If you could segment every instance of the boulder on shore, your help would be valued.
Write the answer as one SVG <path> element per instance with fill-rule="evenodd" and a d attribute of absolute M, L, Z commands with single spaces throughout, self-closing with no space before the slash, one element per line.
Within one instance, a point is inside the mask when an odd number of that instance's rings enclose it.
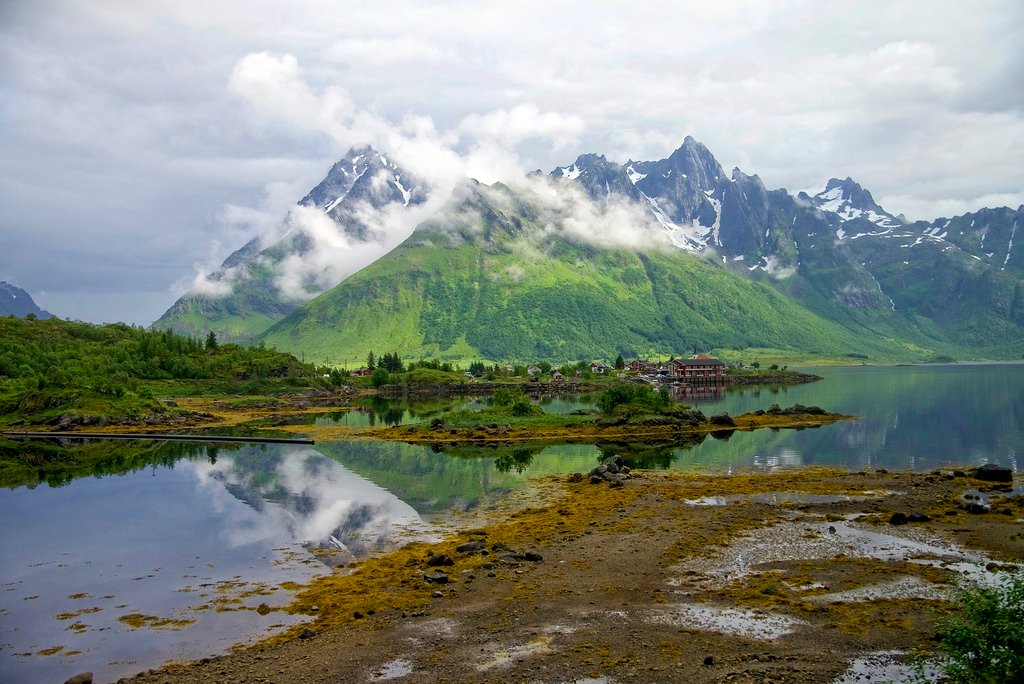
<path fill-rule="evenodd" d="M 976 479 L 988 481 L 1003 482 L 1013 482 L 1013 471 L 1009 468 L 990 463 L 978 467 L 975 475 Z"/>

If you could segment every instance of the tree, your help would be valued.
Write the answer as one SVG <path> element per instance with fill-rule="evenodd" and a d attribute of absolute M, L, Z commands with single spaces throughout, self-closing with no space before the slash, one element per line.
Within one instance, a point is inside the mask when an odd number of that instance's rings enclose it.
<path fill-rule="evenodd" d="M 625 363 L 623 358 L 620 353 L 615 359 L 614 366 L 617 370 L 621 370 L 625 368 Z"/>
<path fill-rule="evenodd" d="M 374 354 L 372 351 L 370 351 L 367 358 L 367 368 L 372 371 L 376 369 L 376 362 Z"/>
<path fill-rule="evenodd" d="M 215 332 L 211 330 L 208 334 L 205 345 L 207 350 L 212 350 L 217 348 L 218 344 Z"/>
<path fill-rule="evenodd" d="M 391 373 L 399 373 L 404 372 L 404 365 L 399 355 L 395 352 L 389 352 L 391 353 L 386 353 L 380 357 L 378 366 Z"/>

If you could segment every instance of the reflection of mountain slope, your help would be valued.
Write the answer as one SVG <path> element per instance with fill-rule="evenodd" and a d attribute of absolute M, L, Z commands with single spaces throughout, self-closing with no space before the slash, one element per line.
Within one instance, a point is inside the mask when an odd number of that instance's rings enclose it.
<path fill-rule="evenodd" d="M 391 493 L 349 470 L 336 461 L 310 448 L 260 445 L 247 447 L 234 454 L 219 457 L 215 463 L 191 461 L 181 465 L 191 468 L 202 485 L 219 486 L 249 507 L 258 517 L 239 525 L 232 543 L 251 543 L 267 529 L 286 529 L 295 541 L 325 544 L 334 536 L 354 557 L 361 557 L 391 545 L 401 532 L 417 528 L 422 521 L 414 509 Z"/>
<path fill-rule="evenodd" d="M 387 442 L 370 441 L 348 442 L 318 442 L 318 449 L 364 476 L 373 480 L 408 503 L 422 515 L 437 514 L 453 510 L 471 510 L 485 500 L 496 498 L 522 486 L 522 480 L 513 474 L 497 472 L 491 459 L 456 459 L 441 453 L 435 453 L 426 447 Z"/>

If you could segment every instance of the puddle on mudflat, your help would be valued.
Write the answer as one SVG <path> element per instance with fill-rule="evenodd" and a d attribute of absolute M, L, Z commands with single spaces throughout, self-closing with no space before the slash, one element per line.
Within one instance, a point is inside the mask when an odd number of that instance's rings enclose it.
<path fill-rule="evenodd" d="M 771 563 L 831 559 L 838 556 L 872 558 L 884 561 L 909 561 L 944 567 L 952 563 L 967 563 L 983 570 L 989 558 L 965 550 L 920 530 L 902 529 L 897 533 L 881 533 L 850 522 L 818 523 L 787 522 L 760 529 L 736 539 L 717 554 L 691 559 L 676 567 L 680 573 L 695 572 L 705 577 L 702 588 L 721 588 Z M 674 580 L 670 584 L 682 584 Z"/>
<path fill-rule="evenodd" d="M 772 640 L 783 636 L 806 624 L 802 621 L 782 615 L 768 613 L 763 611 L 728 608 L 708 604 L 680 603 L 659 611 L 646 619 L 652 623 L 687 628 L 700 631 L 709 630 L 726 634 L 760 640 Z"/>
<path fill-rule="evenodd" d="M 491 654 L 491 659 L 477 665 L 477 670 L 483 672 L 495 668 L 506 667 L 519 660 L 538 655 L 552 652 L 550 645 L 552 637 L 543 635 L 525 644 L 504 649 L 497 647 Z"/>
<path fill-rule="evenodd" d="M 768 492 L 756 494 L 743 494 L 719 496 L 710 496 L 694 499 L 684 500 L 683 503 L 695 506 L 724 506 L 741 502 L 751 502 L 777 506 L 783 506 L 797 504 L 824 504 L 871 500 L 890 496 L 903 494 L 903 492 L 889 491 L 866 491 L 861 494 L 853 495 L 839 495 L 813 494 L 798 492 Z"/>
<path fill-rule="evenodd" d="M 899 651 L 878 651 L 863 656 L 852 661 L 848 669 L 838 678 L 833 680 L 832 684 L 860 684 L 864 682 L 893 682 L 918 681 L 918 673 L 916 668 L 905 661 L 907 653 Z M 920 681 L 934 681 L 938 678 L 939 672 L 938 668 L 932 663 L 925 663 L 922 673 L 925 677 Z"/>
<path fill-rule="evenodd" d="M 371 675 L 371 680 L 378 681 L 396 679 L 407 676 L 413 672 L 413 665 L 410 661 L 403 659 L 397 659 L 389 662 L 376 669 Z"/>
<path fill-rule="evenodd" d="M 821 604 L 834 603 L 846 603 L 914 598 L 919 599 L 944 600 L 948 598 L 947 590 L 941 586 L 930 583 L 915 577 L 905 577 L 893 581 L 860 587 L 848 590 L 813 596 L 806 599 L 812 602 Z"/>

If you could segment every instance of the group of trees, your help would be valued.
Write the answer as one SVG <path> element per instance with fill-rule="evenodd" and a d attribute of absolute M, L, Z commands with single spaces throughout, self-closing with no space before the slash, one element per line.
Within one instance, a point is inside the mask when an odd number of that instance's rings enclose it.
<path fill-rule="evenodd" d="M 214 380 L 243 381 L 263 379 L 290 379 L 301 383 L 320 377 L 313 366 L 302 363 L 290 355 L 260 346 L 247 348 L 231 344 L 219 344 L 212 332 L 205 340 L 176 334 L 170 331 L 153 331 L 124 324 L 97 325 L 56 319 L 40 320 L 1 318 L 0 323 L 0 388 L 7 390 L 83 389 L 117 396 L 140 391 L 140 382 L 156 380 Z"/>
<path fill-rule="evenodd" d="M 367 364 L 367 368 L 372 371 L 379 369 L 392 373 L 401 373 L 406 371 L 405 366 L 401 358 L 397 352 L 390 352 L 384 354 L 378 358 L 372 351 L 368 353 Z"/>

